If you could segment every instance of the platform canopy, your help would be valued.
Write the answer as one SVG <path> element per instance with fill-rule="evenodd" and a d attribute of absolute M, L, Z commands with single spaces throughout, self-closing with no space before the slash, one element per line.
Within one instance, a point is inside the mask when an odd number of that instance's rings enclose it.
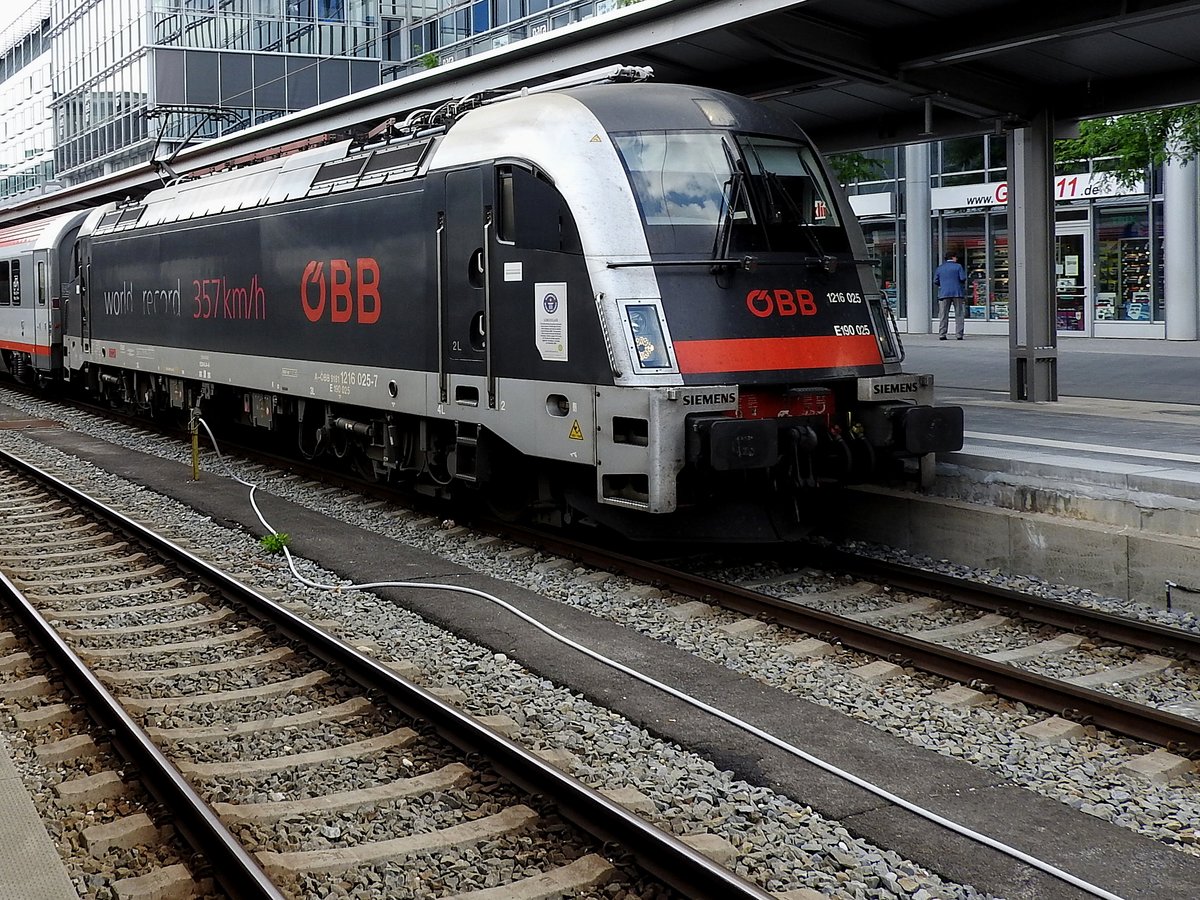
<path fill-rule="evenodd" d="M 1190 0 L 969 0 L 644 0 L 604 15 L 470 57 L 183 150 L 172 164 L 176 172 L 187 173 L 324 134 L 343 134 L 445 99 L 488 89 L 521 87 L 614 63 L 653 67 L 658 80 L 696 83 L 748 95 L 791 115 L 825 151 L 860 149 L 1017 129 L 1049 110 L 1058 128 L 1084 118 L 1200 101 L 1200 3 Z M 162 183 L 148 164 L 0 209 L 0 224 L 143 192 Z"/>

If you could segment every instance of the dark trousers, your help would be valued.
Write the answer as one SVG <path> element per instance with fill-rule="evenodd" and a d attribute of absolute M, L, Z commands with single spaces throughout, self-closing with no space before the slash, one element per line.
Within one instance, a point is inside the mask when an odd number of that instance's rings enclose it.
<path fill-rule="evenodd" d="M 965 297 L 940 298 L 941 307 L 940 316 L 939 336 L 946 336 L 948 327 L 950 308 L 953 303 L 955 312 L 956 328 L 956 335 L 960 338 L 964 336 L 965 322 Z"/>

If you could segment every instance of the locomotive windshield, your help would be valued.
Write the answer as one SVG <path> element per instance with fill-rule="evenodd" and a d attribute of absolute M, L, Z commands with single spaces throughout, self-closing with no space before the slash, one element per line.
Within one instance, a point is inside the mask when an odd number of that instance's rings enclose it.
<path fill-rule="evenodd" d="M 725 255 L 732 253 L 775 251 L 819 254 L 849 249 L 829 190 L 811 147 L 782 138 L 703 132 L 662 131 L 612 135 L 635 192 L 652 252 Z"/>

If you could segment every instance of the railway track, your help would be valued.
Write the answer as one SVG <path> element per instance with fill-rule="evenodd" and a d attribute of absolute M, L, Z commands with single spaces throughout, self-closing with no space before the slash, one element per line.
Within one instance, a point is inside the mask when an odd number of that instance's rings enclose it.
<path fill-rule="evenodd" d="M 243 463 L 235 466 L 238 470 L 256 480 L 261 479 L 266 487 L 287 497 L 309 497 L 301 502 L 327 516 L 387 534 L 404 544 L 413 541 L 440 557 L 456 560 L 489 572 L 506 573 L 498 577 L 510 577 L 523 569 L 530 570 L 525 577 L 518 576 L 517 582 L 549 598 L 578 602 L 572 595 L 581 591 L 585 599 L 583 605 L 592 615 L 599 615 L 624 624 L 629 622 L 629 613 L 633 613 L 640 630 L 643 622 L 656 617 L 673 623 L 668 630 L 677 637 L 669 638 L 679 649 L 690 650 L 711 661 L 734 660 L 726 655 L 736 646 L 744 646 L 749 654 L 763 653 L 767 669 L 771 665 L 766 658 L 773 655 L 783 630 L 772 626 L 759 637 L 751 637 L 745 645 L 740 634 L 734 642 L 718 636 L 710 645 L 718 650 L 716 656 L 709 654 L 706 647 L 691 644 L 690 637 L 710 630 L 715 636 L 723 633 L 731 615 L 717 611 L 712 619 L 682 623 L 676 615 L 691 604 L 681 603 L 678 594 L 685 594 L 685 590 L 671 590 L 664 575 L 671 570 L 670 566 L 647 566 L 640 560 L 633 561 L 629 570 L 632 578 L 604 577 L 603 573 L 589 573 L 577 568 L 572 572 L 573 565 L 553 554 L 561 554 L 570 559 L 591 562 L 601 568 L 613 571 L 624 570 L 621 561 L 615 562 L 609 552 L 539 535 L 530 535 L 513 532 L 513 538 L 533 547 L 545 547 L 546 553 L 540 553 L 528 546 L 513 547 L 513 542 L 481 537 L 476 533 L 459 527 L 437 526 L 441 520 L 419 513 L 407 513 L 397 509 L 391 503 L 375 500 L 364 503 L 353 486 L 345 490 L 312 483 L 303 476 L 281 475 L 272 466 L 260 463 L 247 466 Z M 178 458 L 176 450 L 161 448 L 162 442 L 138 427 L 132 430 L 110 426 L 99 429 L 105 440 L 114 440 L 132 450 L 161 454 L 165 452 Z M 815 664 L 785 662 L 782 671 L 790 671 L 798 675 L 804 672 L 827 672 L 826 682 L 835 676 L 852 683 L 857 679 L 845 677 L 846 665 L 860 655 L 853 653 L 839 652 L 822 667 L 822 660 L 817 660 Z M 127 493 L 129 486 L 114 485 L 114 496 L 119 496 L 118 502 L 140 510 L 139 515 L 155 521 L 175 520 L 176 514 L 161 516 L 156 512 L 151 512 L 144 502 L 135 500 Z M 916 697 L 924 693 L 921 683 L 928 684 L 936 680 L 918 677 L 904 680 L 912 683 L 912 687 L 901 687 L 897 682 L 898 691 L 871 686 L 857 689 L 865 695 L 874 695 L 878 692 Z M 351 598 L 324 600 L 309 593 L 309 598 L 315 608 L 324 607 L 324 616 L 341 618 Z M 539 726 L 523 721 L 519 730 L 523 740 L 532 740 L 532 746 L 545 746 L 546 733 Z M 428 684 L 461 683 L 458 675 L 448 678 L 436 675 L 423 665 L 422 680 Z M 264 577 L 274 566 L 263 571 L 247 572 L 246 579 L 252 583 L 282 585 L 277 577 Z M 786 581 L 787 574 L 780 566 L 765 572 L 761 563 L 753 569 L 760 580 L 779 577 Z M 658 813 L 646 813 L 656 822 L 663 824 L 663 791 L 656 786 L 649 791 L 657 798 Z M 581 745 L 568 737 L 565 743 L 556 735 L 548 743 L 557 746 L 574 746 L 576 751 L 591 756 L 582 746 L 590 746 L 590 740 Z M 64 462 L 55 458 L 55 454 L 39 454 L 38 459 L 46 459 L 49 467 L 74 475 L 71 467 L 61 468 Z M 600 780 L 585 774 L 593 785 L 628 781 L 624 776 L 609 773 L 608 778 Z M 475 633 L 473 639 L 492 646 L 493 650 L 508 650 L 510 645 L 492 643 L 485 637 Z M 469 705 L 479 712 L 495 712 L 495 708 L 483 710 L 490 702 L 480 703 L 475 695 Z M 665 590 L 650 589 L 630 582 L 647 580 L 664 586 Z M 990 716 L 987 710 L 1003 708 L 1005 704 L 991 701 L 984 707 L 983 720 Z M 283 793 L 269 788 L 255 802 L 279 802 L 270 798 L 269 793 Z M 160 727 L 187 727 L 187 722 L 164 720 Z M 77 427 L 92 428 L 90 424 L 73 415 L 69 420 Z M 347 619 L 345 633 L 363 634 L 362 628 L 357 628 Z M 691 833 L 694 826 L 682 831 L 674 822 L 668 822 L 669 827 L 677 834 Z M 237 518 L 226 508 L 215 514 L 223 520 Z M 1019 725 L 1034 720 L 1037 716 L 1028 716 L 1018 710 Z M 189 513 L 183 518 L 190 523 L 184 530 L 190 535 L 196 524 Z M 574 762 L 575 770 L 586 772 L 597 764 L 594 758 L 581 769 Z M 206 536 L 202 539 L 208 553 L 213 553 L 213 541 Z M 154 484 L 139 479 L 134 467 L 127 467 L 137 483 Z M 313 521 L 299 533 L 324 527 Z M 760 625 L 777 622 L 772 617 L 766 616 L 756 622 Z M 941 725 L 946 724 L 946 717 L 936 713 L 933 721 Z M 40 415 L 56 415 L 34 406 L 30 411 Z M 762 868 L 753 864 L 748 870 L 757 877 Z M 390 564 L 374 568 L 385 573 L 394 569 Z M 923 701 L 915 704 L 914 715 L 920 715 L 920 708 L 925 705 Z M 649 632 L 657 635 L 661 631 L 657 625 L 650 625 Z M 85 479 L 89 482 L 106 482 L 105 477 Z M 103 458 L 106 451 L 101 450 L 99 457 L 84 453 L 87 458 Z M 201 503 L 200 509 L 222 509 Z M 364 643 L 358 636 L 352 639 L 356 646 Z M 1130 743 L 1135 755 L 1143 752 Z M 380 643 L 396 645 L 395 641 L 388 639 Z M 23 445 L 29 443 L 23 439 L 12 443 Z M 639 785 L 644 782 L 644 776 L 635 780 Z M 831 705 L 837 708 L 840 702 L 835 699 Z M 256 525 L 250 527 L 255 533 L 259 533 Z M 245 566 L 246 562 L 237 562 L 237 566 Z M 378 637 L 367 638 L 367 644 Z M 338 479 L 331 479 L 332 484 L 338 484 Z M 792 566 L 789 572 L 795 573 L 796 567 Z M 847 685 L 851 694 L 856 690 Z M 456 627 L 447 621 L 447 627 Z M 51 444 L 58 440 L 51 437 Z M 381 552 L 392 553 L 381 548 Z M 229 802 L 221 798 L 218 802 Z M 434 613 L 435 621 L 440 618 Z M 742 842 L 730 837 L 736 843 Z M 731 578 L 737 573 L 729 573 Z M 745 616 L 735 612 L 735 616 Z"/>
<path fill-rule="evenodd" d="M 123 758 L 194 851 L 192 863 L 153 876 L 185 883 L 210 872 L 231 896 L 308 896 L 353 871 L 391 896 L 445 895 L 490 897 L 485 888 L 458 883 L 456 868 L 469 848 L 487 847 L 495 869 L 492 884 L 583 892 L 612 881 L 646 897 L 766 898 L 770 895 L 504 736 L 504 721 L 481 722 L 403 677 L 404 662 L 378 661 L 193 555 L 186 549 L 8 454 L 1 454 L 0 515 L 5 594 L 26 634 L 47 652 Z M 98 742 L 82 732 L 57 737 L 60 752 Z M 387 865 L 396 860 L 417 860 L 427 885 L 411 883 L 411 869 Z M 150 827 L 139 819 L 118 824 L 128 830 Z"/>
<path fill-rule="evenodd" d="M 1120 682 L 1176 666 L 1200 664 L 1200 636 L 1182 630 L 895 563 L 863 557 L 830 548 L 797 551 L 802 558 L 791 563 L 767 560 L 776 571 L 763 584 L 761 558 L 750 566 L 742 584 L 736 567 L 703 575 L 598 545 L 507 523 L 480 523 L 492 534 L 639 580 L 653 582 L 684 596 L 713 601 L 718 606 L 829 639 L 841 645 L 1031 705 L 1077 723 L 1092 724 L 1187 755 L 1200 753 L 1200 729 L 1195 717 L 1121 698 Z M 1118 661 L 1121 671 L 1110 677 L 1098 670 L 1094 679 L 1059 678 L 1038 671 L 1035 661 L 1078 649 L 1086 641 L 1103 641 L 1146 652 L 1141 660 L 1130 655 Z M 844 587 L 808 596 L 794 588 L 808 566 L 848 574 L 909 600 L 880 601 L 847 616 L 821 606 L 847 599 Z M 990 655 L 956 650 L 952 643 L 958 636 L 1009 626 L 1012 622 L 1061 630 L 1061 635 L 1032 635 L 1026 650 L 1018 643 Z M 986 613 L 973 622 L 963 619 L 956 630 L 906 628 L 901 620 L 889 629 L 874 624 L 928 612 L 939 605 L 953 604 Z M 288 459 L 288 469 L 376 497 L 396 498 L 393 492 Z M 247 449 L 251 459 L 281 462 Z M 130 419 L 132 427 L 145 427 L 146 423 Z M 891 614 L 880 615 L 890 607 L 898 608 Z"/>
<path fill-rule="evenodd" d="M 603 569 L 662 586 L 666 590 L 764 622 L 773 623 L 817 640 L 795 649 L 798 654 L 822 655 L 833 643 L 871 655 L 899 667 L 910 667 L 1045 710 L 1074 723 L 1091 724 L 1190 756 L 1200 755 L 1200 710 L 1191 716 L 1125 699 L 1114 692 L 1121 682 L 1177 667 L 1194 670 L 1200 658 L 1200 635 L 963 579 L 831 550 L 811 553 L 806 565 L 774 564 L 773 573 L 764 577 L 762 562 L 722 569 L 694 559 L 679 564 L 659 563 L 555 536 L 504 526 L 505 535 Z M 1039 661 L 1059 659 L 1059 654 L 1086 651 L 1097 640 L 1124 646 L 1119 665 L 1084 674 L 1059 677 L 1038 670 Z M 976 653 L 955 648 L 959 638 L 1007 628 L 1003 649 Z M 872 581 L 805 590 L 811 566 Z M 937 611 L 946 619 L 946 608 L 957 605 L 962 611 L 937 625 L 912 624 L 912 618 Z M 1182 709 L 1193 696 L 1186 691 L 1178 699 Z M 703 607 L 694 607 L 689 614 L 704 615 Z M 837 606 L 848 604 L 854 608 L 839 613 Z M 1200 682 L 1200 674 L 1195 674 L 1190 691 Z"/>
<path fill-rule="evenodd" d="M 684 596 L 713 601 L 718 606 L 829 639 L 841 645 L 1031 705 L 1077 723 L 1092 724 L 1187 755 L 1200 754 L 1200 711 L 1186 715 L 1120 697 L 1121 682 L 1179 666 L 1192 667 L 1200 662 L 1200 635 L 1099 610 L 824 547 L 817 550 L 798 549 L 795 562 L 766 561 L 776 571 L 763 582 L 761 557 L 750 565 L 744 578 L 736 568 L 700 575 L 707 565 L 702 561 L 682 567 L 614 551 L 610 548 L 507 523 L 478 523 L 489 533 L 629 577 L 655 583 Z M 1145 652 L 1141 659 L 1129 653 L 1110 667 L 1121 670 L 1110 676 L 1101 667 L 1092 678 L 1057 677 L 1037 670 L 1037 659 L 1055 659 L 1060 653 L 1079 650 L 1084 641 L 1109 643 Z M 843 587 L 810 595 L 794 588 L 808 566 L 870 580 L 862 591 L 893 594 L 846 616 L 821 605 L 854 596 Z M 1061 633 L 1033 633 L 1023 646 L 1019 635 L 1004 648 L 990 654 L 959 651 L 952 644 L 959 636 L 1008 627 L 1014 623 L 1058 629 Z M 398 498 L 393 492 L 292 460 L 284 461 L 237 446 L 259 462 L 282 463 L 295 472 L 376 497 Z M 937 628 L 904 627 L 903 615 L 918 615 L 948 604 L 983 611 L 985 615 Z M 875 625 L 896 619 L 896 628 Z M 146 423 L 130 419 L 132 427 L 145 427 Z M 425 514 L 433 507 L 422 501 Z"/>

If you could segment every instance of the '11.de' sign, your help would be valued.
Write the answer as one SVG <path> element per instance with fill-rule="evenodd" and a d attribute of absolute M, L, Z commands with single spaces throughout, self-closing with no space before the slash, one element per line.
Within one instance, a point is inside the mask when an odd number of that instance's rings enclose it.
<path fill-rule="evenodd" d="M 1055 201 L 1082 200 L 1092 198 L 1145 193 L 1144 183 L 1140 181 L 1128 187 L 1118 185 L 1115 179 L 1104 173 L 1083 173 L 1085 174 L 1057 176 L 1052 187 Z M 1007 204 L 1009 197 L 1009 183 L 1006 181 L 935 188 L 931 190 L 931 207 L 936 210 L 994 206 Z"/>

